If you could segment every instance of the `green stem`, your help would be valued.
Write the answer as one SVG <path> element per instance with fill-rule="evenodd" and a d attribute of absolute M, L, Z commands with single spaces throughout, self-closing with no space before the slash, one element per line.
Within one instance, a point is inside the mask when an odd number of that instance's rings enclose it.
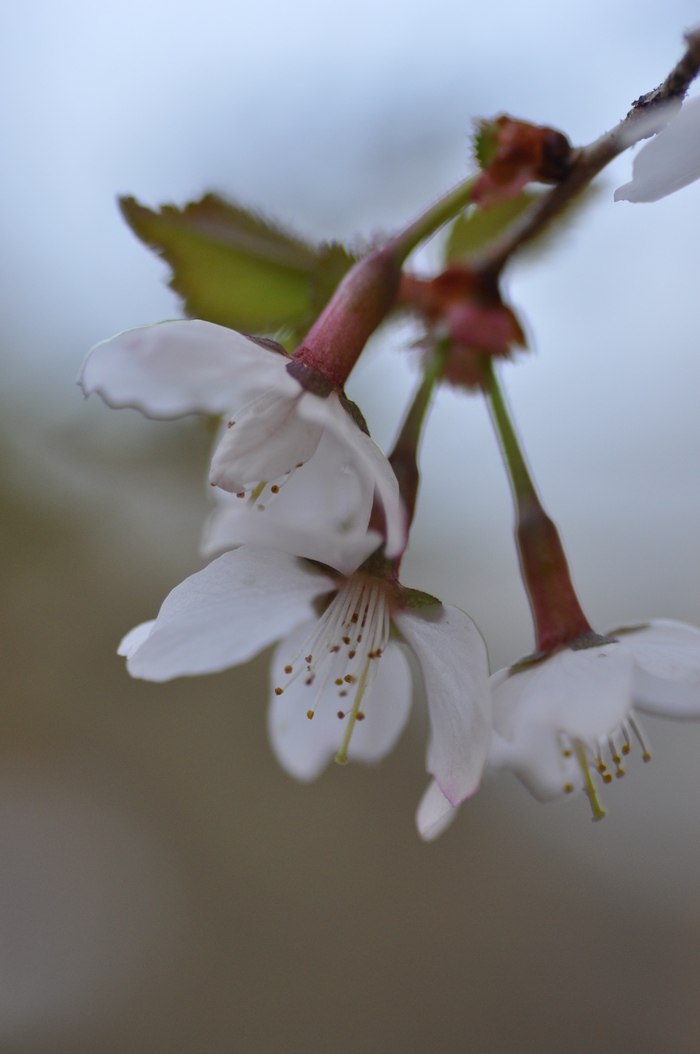
<path fill-rule="evenodd" d="M 567 561 L 556 526 L 544 511 L 522 452 L 490 359 L 483 357 L 482 384 L 493 424 L 498 437 L 511 484 L 516 514 L 516 539 L 522 578 L 528 595 L 535 629 L 537 651 L 543 654 L 593 632 L 583 612 L 573 586 Z"/>
<path fill-rule="evenodd" d="M 489 410 L 499 441 L 511 484 L 515 505 L 519 506 L 526 502 L 539 503 L 536 489 L 522 452 L 502 393 L 496 377 L 491 358 L 484 357 L 482 371 L 483 384 Z"/>
<path fill-rule="evenodd" d="M 294 353 L 294 360 L 319 373 L 333 385 L 342 388 L 370 336 L 384 320 L 395 305 L 400 283 L 402 264 L 415 247 L 460 213 L 470 201 L 474 177 L 459 184 L 430 207 L 417 219 L 388 241 L 386 245 L 360 260 L 345 276 L 321 314 Z"/>
<path fill-rule="evenodd" d="M 393 236 L 384 248 L 391 252 L 396 263 L 401 266 L 407 257 L 419 244 L 427 239 L 448 222 L 456 217 L 471 201 L 472 191 L 477 177 L 470 177 L 460 183 L 430 206 L 416 219 L 397 234 Z"/>
<path fill-rule="evenodd" d="M 422 379 L 409 408 L 389 459 L 398 481 L 401 496 L 406 509 L 409 528 L 414 516 L 420 475 L 418 467 L 418 451 L 427 412 L 436 384 L 442 376 L 448 359 L 449 350 L 446 345 L 438 347 L 425 367 Z"/>

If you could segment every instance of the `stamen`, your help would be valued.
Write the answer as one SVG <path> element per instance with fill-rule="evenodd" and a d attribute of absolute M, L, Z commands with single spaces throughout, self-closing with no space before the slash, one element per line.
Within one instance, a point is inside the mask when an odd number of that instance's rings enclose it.
<path fill-rule="evenodd" d="M 313 719 L 314 715 L 314 711 L 312 710 L 308 710 L 306 714 L 306 715 L 309 720 Z"/>
<path fill-rule="evenodd" d="M 608 738 L 608 743 L 612 759 L 616 767 L 615 773 L 617 779 L 625 776 L 625 770 L 621 764 L 621 758 L 615 739 L 615 733 L 613 732 Z"/>
<path fill-rule="evenodd" d="M 290 680 L 281 682 L 284 691 L 301 676 L 304 687 L 313 687 L 315 698 L 312 706 L 305 713 L 313 715 L 319 703 L 331 690 L 340 701 L 352 696 L 351 709 L 336 710 L 339 721 L 348 718 L 336 758 L 341 765 L 348 760 L 349 745 L 356 722 L 364 720 L 366 715 L 360 707 L 362 699 L 367 697 L 379 666 L 369 660 L 380 657 L 389 639 L 390 627 L 390 610 L 383 584 L 364 575 L 356 575 L 347 580 L 312 630 L 296 655 L 291 656 L 283 670 Z M 368 627 L 363 634 L 362 626 Z"/>
<path fill-rule="evenodd" d="M 629 734 L 624 723 L 620 729 L 625 741 L 621 748 L 621 752 L 624 757 L 630 753 L 631 746 Z"/>
<path fill-rule="evenodd" d="M 644 762 L 647 762 L 651 760 L 651 754 L 643 735 L 641 728 L 631 713 L 628 716 L 628 722 L 639 742 L 642 749 L 642 757 Z"/>

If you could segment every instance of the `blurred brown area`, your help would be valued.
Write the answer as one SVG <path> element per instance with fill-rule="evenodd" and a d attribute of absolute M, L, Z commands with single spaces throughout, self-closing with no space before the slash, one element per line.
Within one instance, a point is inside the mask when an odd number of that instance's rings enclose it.
<path fill-rule="evenodd" d="M 439 842 L 426 847 L 416 836 L 412 814 L 426 782 L 423 763 L 425 719 L 418 713 L 395 753 L 376 769 L 332 767 L 315 785 L 299 786 L 278 769 L 265 740 L 266 656 L 222 675 L 155 685 L 129 680 L 114 648 L 125 631 L 154 614 L 167 589 L 195 567 L 196 525 L 204 511 L 201 480 L 208 439 L 203 429 L 165 425 L 154 446 L 103 469 L 92 505 L 66 486 L 60 502 L 34 477 L 32 491 L 18 488 L 9 451 L 2 495 L 2 741 L 0 747 L 0 1049 L 8 1054 L 154 1052 L 413 1052 L 459 1050 L 482 1052 L 694 1052 L 697 1048 L 700 932 L 696 920 L 641 909 L 638 900 L 608 882 L 604 868 L 585 870 L 529 833 L 518 821 L 522 787 L 488 782 Z M 167 509 L 144 506 L 165 552 L 191 533 L 192 549 L 167 562 L 122 513 L 178 478 L 185 527 Z M 80 432 L 61 442 L 86 480 L 90 479 L 91 437 Z M 567 823 L 588 824 L 584 809 L 569 808 Z"/>

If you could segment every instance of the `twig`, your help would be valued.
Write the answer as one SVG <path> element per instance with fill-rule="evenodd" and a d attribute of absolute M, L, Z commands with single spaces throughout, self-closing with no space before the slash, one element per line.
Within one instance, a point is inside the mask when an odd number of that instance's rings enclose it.
<path fill-rule="evenodd" d="M 685 35 L 686 50 L 682 58 L 659 87 L 637 99 L 627 115 L 617 126 L 592 143 L 573 151 L 570 171 L 565 179 L 542 197 L 517 219 L 480 255 L 473 261 L 475 267 L 486 277 L 495 280 L 513 254 L 542 231 L 554 217 L 561 213 L 575 196 L 583 190 L 606 165 L 631 145 L 659 130 L 659 122 L 650 122 L 651 115 L 657 113 L 664 123 L 668 116 L 668 106 L 676 101 L 680 103 L 689 86 L 700 70 L 700 26 Z"/>

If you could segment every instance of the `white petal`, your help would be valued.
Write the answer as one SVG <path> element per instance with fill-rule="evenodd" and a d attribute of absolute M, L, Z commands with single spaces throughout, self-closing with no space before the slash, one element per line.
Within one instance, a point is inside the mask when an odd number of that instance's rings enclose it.
<path fill-rule="evenodd" d="M 129 658 L 144 642 L 149 637 L 156 620 L 150 620 L 136 626 L 122 639 L 117 650 L 117 654 Z"/>
<path fill-rule="evenodd" d="M 211 465 L 210 482 L 230 492 L 236 492 L 263 481 L 272 482 L 292 473 L 297 467 L 306 463 L 316 451 L 323 432 L 322 425 L 307 422 L 298 415 L 298 405 L 303 399 L 300 387 L 291 377 L 287 378 L 295 387 L 291 396 L 274 391 L 264 393 L 243 409 L 229 425 L 214 453 Z"/>
<path fill-rule="evenodd" d="M 299 405 L 299 413 L 307 420 L 323 424 L 347 449 L 349 459 L 359 473 L 372 482 L 372 492 L 376 490 L 384 510 L 387 536 L 386 555 L 392 557 L 404 552 L 407 540 L 407 522 L 405 510 L 400 498 L 398 482 L 388 460 L 374 441 L 359 428 L 342 405 L 335 391 L 325 400 L 307 393 Z"/>
<path fill-rule="evenodd" d="M 514 741 L 503 739 L 494 728 L 488 760 L 489 769 L 510 769 L 539 801 L 549 801 L 582 789 L 583 783 L 582 773 L 573 753 L 568 757 L 564 755 L 558 735 L 550 726 L 530 721 L 521 727 Z"/>
<path fill-rule="evenodd" d="M 202 549 L 205 556 L 247 543 L 280 550 L 328 565 L 347 575 L 352 574 L 383 541 L 378 532 L 373 531 L 348 535 L 334 531 L 326 524 L 311 525 L 308 529 L 301 524 L 285 523 L 282 508 L 279 513 L 266 510 L 263 514 L 242 504 L 227 510 L 220 509 L 213 513 L 206 526 Z"/>
<path fill-rule="evenodd" d="M 372 489 L 347 460 L 347 451 L 330 433 L 324 432 L 316 452 L 307 465 L 293 473 L 275 497 L 264 492 L 254 507 L 219 488 L 209 488 L 216 506 L 205 527 L 201 551 L 207 556 L 246 543 L 275 548 L 329 565 L 347 575 L 351 574 L 384 540 L 376 531 L 367 531 L 372 499 Z"/>
<path fill-rule="evenodd" d="M 476 790 L 480 782 L 488 750 L 491 724 L 487 653 L 482 637 L 471 619 L 458 609 L 443 605 L 431 605 L 423 608 L 407 609 L 395 615 L 394 620 L 402 635 L 415 654 L 422 674 L 430 718 L 431 732 L 427 758 L 427 767 L 452 805 L 457 805 Z"/>
<path fill-rule="evenodd" d="M 313 598 L 335 587 L 332 580 L 311 570 L 301 562 L 284 553 L 243 546 L 234 552 L 225 554 L 175 588 L 165 600 L 149 634 L 135 650 L 130 647 L 130 634 L 121 645 L 129 647 L 128 669 L 132 676 L 154 681 L 164 681 L 179 676 L 214 672 L 246 661 L 311 615 Z"/>
<path fill-rule="evenodd" d="M 700 178 L 700 97 L 685 103 L 679 115 L 662 131 L 640 149 L 634 159 L 632 180 L 617 189 L 614 196 L 615 200 L 627 200 L 633 202 L 651 202 L 661 199 Z"/>
<path fill-rule="evenodd" d="M 416 814 L 416 824 L 421 837 L 426 841 L 432 841 L 445 831 L 451 824 L 456 817 L 459 806 L 453 807 L 443 794 L 436 781 L 432 780 L 421 801 Z"/>
<path fill-rule="evenodd" d="M 618 631 L 620 644 L 633 654 L 636 661 L 634 688 L 635 705 L 638 709 L 664 716 L 687 718 L 700 718 L 700 630 L 690 625 L 664 620 L 655 620 L 647 626 L 629 631 Z"/>
<path fill-rule="evenodd" d="M 515 742 L 527 724 L 534 723 L 550 729 L 553 734 L 564 732 L 572 737 L 586 741 L 596 741 L 620 726 L 633 704 L 634 659 L 619 643 L 605 646 L 574 651 L 566 648 L 537 663 L 501 671 L 491 678 L 494 729 L 507 740 Z"/>
<path fill-rule="evenodd" d="M 340 720 L 337 715 L 338 709 L 349 710 L 352 704 L 352 694 L 340 699 L 332 679 L 319 699 L 312 721 L 307 716 L 307 711 L 313 708 L 318 690 L 317 684 L 307 687 L 300 676 L 279 695 L 272 693 L 268 717 L 268 729 L 272 747 L 279 762 L 291 775 L 304 782 L 317 777 L 340 748 L 347 725 L 347 718 Z M 411 698 L 411 678 L 407 662 L 399 647 L 390 643 L 377 663 L 376 678 L 360 704 L 366 718 L 355 725 L 348 750 L 348 759 L 372 763 L 379 761 L 393 748 L 408 718 Z M 283 670 L 311 629 L 313 624 L 308 624 L 276 648 L 271 670 L 272 686 L 283 686 L 289 678 Z"/>
<path fill-rule="evenodd" d="M 252 392 L 265 390 L 279 379 L 286 387 L 286 358 L 280 354 L 262 347 L 246 337 L 230 329 L 199 320 L 167 322 L 126 331 L 95 346 L 88 355 L 78 381 L 86 396 L 95 391 L 112 407 L 134 407 L 153 418 L 171 418 L 197 412 L 216 414 L 228 413 L 250 398 Z"/>

